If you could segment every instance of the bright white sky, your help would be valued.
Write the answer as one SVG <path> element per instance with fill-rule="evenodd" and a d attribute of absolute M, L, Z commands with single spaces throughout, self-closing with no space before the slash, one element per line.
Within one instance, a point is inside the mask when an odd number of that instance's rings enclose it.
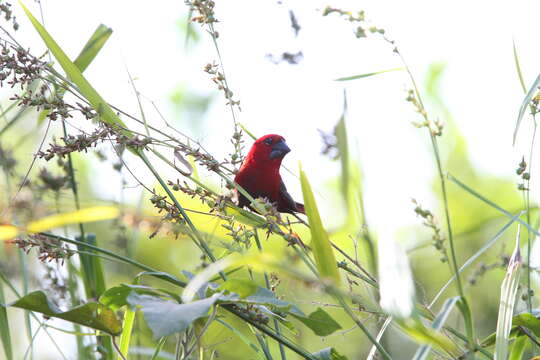
<path fill-rule="evenodd" d="M 365 175 L 366 207 L 373 230 L 381 226 L 395 228 L 418 223 L 409 200 L 413 197 L 428 206 L 434 207 L 430 184 L 434 163 L 425 132 L 415 129 L 409 122 L 419 119 L 405 99 L 405 91 L 410 85 L 404 73 L 395 72 L 346 83 L 333 82 L 335 78 L 402 66 L 389 46 L 378 38 L 356 39 L 352 33 L 352 25 L 334 15 L 323 19 L 320 12 L 329 2 L 323 1 L 252 1 L 217 1 L 216 16 L 221 22 L 216 26 L 229 84 L 243 107 L 238 119 L 256 134 L 277 133 L 284 135 L 293 151 L 286 158 L 285 165 L 295 170 L 299 160 L 316 185 L 321 200 L 330 198 L 323 184 L 337 174 L 339 167 L 320 156 L 321 143 L 317 129 L 331 130 L 341 113 L 343 88 L 347 90 L 349 105 L 348 127 L 354 152 L 359 154 Z M 384 1 L 331 1 L 332 6 L 355 10 L 365 9 L 369 21 L 387 30 L 387 35 L 395 40 L 420 84 L 429 64 L 439 60 L 449 64 L 442 85 L 443 97 L 466 137 L 476 166 L 487 172 L 511 177 L 524 150 L 511 147 L 511 138 L 517 114 L 523 95 L 517 79 L 512 52 L 512 38 L 516 40 L 526 81 L 529 86 L 540 71 L 540 56 L 537 38 L 537 18 L 540 8 L 538 1 L 514 2 L 509 7 L 501 2 Z M 177 119 L 169 101 L 172 92 L 180 82 L 201 92 L 216 92 L 208 75 L 202 71 L 204 65 L 218 59 L 208 36 L 203 35 L 202 44 L 185 55 L 183 45 L 183 35 L 176 24 L 186 17 L 184 1 L 56 1 L 43 1 L 46 28 L 73 58 L 98 24 L 102 23 L 114 29 L 112 37 L 86 73 L 88 79 L 107 100 L 132 113 L 137 113 L 136 99 L 129 85 L 125 67 L 129 69 L 141 93 L 155 101 L 170 122 L 185 130 L 188 119 Z M 219 95 L 209 113 L 203 133 L 194 134 L 211 150 L 223 151 L 232 132 L 232 120 Z M 303 51 L 304 58 L 298 66 L 270 63 L 265 54 Z M 33 38 L 22 41 L 34 49 L 41 43 L 20 12 L 18 18 L 22 26 L 21 34 L 30 33 Z M 288 17 L 288 9 L 293 9 L 302 28 L 298 37 L 294 37 Z M 294 177 L 284 174 L 289 189 L 295 198 L 301 198 L 300 186 Z M 157 114 L 146 104 L 150 121 L 160 124 Z M 337 210 L 330 207 L 327 212 L 328 225 L 340 220 L 331 217 Z M 521 131 L 521 144 L 528 144 L 527 131 Z M 32 1 L 26 1 L 37 16 L 38 8 Z M 119 192 L 108 186 L 112 198 Z M 102 184 L 111 184 L 105 175 Z"/>

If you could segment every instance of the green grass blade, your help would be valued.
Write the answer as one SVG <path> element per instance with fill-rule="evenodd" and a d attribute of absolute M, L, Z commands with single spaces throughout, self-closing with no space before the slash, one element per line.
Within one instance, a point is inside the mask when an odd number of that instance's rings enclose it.
<path fill-rule="evenodd" d="M 158 357 L 162 349 L 165 344 L 168 337 L 161 337 L 163 338 L 159 339 L 158 343 L 150 360 L 154 360 L 158 359 Z"/>
<path fill-rule="evenodd" d="M 87 42 L 82 50 L 75 60 L 74 65 L 79 69 L 81 73 L 84 72 L 89 65 L 95 58 L 101 49 L 109 38 L 112 33 L 112 29 L 102 24 L 100 24 Z"/>
<path fill-rule="evenodd" d="M 89 102 L 92 106 L 100 115 L 103 121 L 110 125 L 118 125 L 125 129 L 124 124 L 106 102 L 85 78 L 77 67 L 69 58 L 43 26 L 39 22 L 20 0 L 20 4 L 30 21 L 41 37 L 48 48 L 55 57 L 67 75 L 77 87 L 79 91 Z"/>
<path fill-rule="evenodd" d="M 475 335 L 475 330 L 473 320 L 473 315 L 468 302 L 465 297 L 461 297 L 457 304 L 458 308 L 460 311 L 464 320 L 464 323 L 468 338 L 469 343 L 468 345 L 472 348 L 474 347 L 474 343 L 476 338 Z"/>
<path fill-rule="evenodd" d="M 368 73 L 351 76 L 339 78 L 334 80 L 335 81 L 347 81 L 365 78 L 384 73 L 404 70 L 404 68 L 393 68 L 391 69 L 383 70 L 381 71 Z"/>
<path fill-rule="evenodd" d="M 4 350 L 5 355 L 7 360 L 13 360 L 13 355 L 10 330 L 6 307 L 4 306 L 5 302 L 5 298 L 3 288 L 3 286 L 0 282 L 0 336 Z"/>
<path fill-rule="evenodd" d="M 528 344 L 527 341 L 527 336 L 523 335 L 518 337 L 517 337 L 513 344 L 512 343 L 510 354 L 508 360 L 522 360 L 525 350 Z"/>
<path fill-rule="evenodd" d="M 257 137 L 246 128 L 243 124 L 239 123 L 238 125 L 242 128 L 247 135 L 254 140 L 257 140 Z"/>
<path fill-rule="evenodd" d="M 524 81 L 520 65 L 519 60 L 519 56 L 518 58 L 517 51 L 515 42 L 513 39 L 513 51 L 514 59 L 518 77 L 520 82 L 520 84 L 525 94 L 527 91 L 526 86 Z"/>
<path fill-rule="evenodd" d="M 481 195 L 477 192 L 454 177 L 450 174 L 448 174 L 448 179 L 454 183 L 473 196 L 492 207 L 511 219 L 515 216 L 510 213 L 510 212 L 504 209 L 495 203 Z M 516 221 L 527 228 L 531 232 L 540 237 L 540 233 L 526 222 L 518 218 Z"/>
<path fill-rule="evenodd" d="M 120 339 L 120 351 L 124 358 L 128 358 L 128 352 L 134 323 L 135 317 L 136 312 L 130 309 L 130 307 L 128 306 L 125 313 L 122 327 L 122 331 Z M 122 356 L 118 356 L 118 360 L 122 360 Z"/>
<path fill-rule="evenodd" d="M 216 318 L 216 321 L 234 333 L 238 338 L 252 349 L 257 356 L 259 360 L 265 360 L 264 354 L 261 354 L 261 350 L 252 342 L 239 330 L 234 327 L 223 320 L 219 318 Z"/>
<path fill-rule="evenodd" d="M 520 124 L 522 120 L 526 110 L 528 108 L 529 104 L 535 95 L 538 91 L 538 86 L 540 86 L 540 74 L 539 74 L 533 84 L 529 89 L 524 98 L 520 107 L 516 124 L 513 136 L 513 144 L 515 144 L 516 139 Z"/>
<path fill-rule="evenodd" d="M 319 275 L 324 278 L 330 278 L 338 285 L 340 282 L 340 278 L 335 257 L 330 242 L 329 237 L 322 224 L 322 223 L 314 196 L 308 179 L 301 167 L 299 168 L 300 178 L 304 201 L 305 210 L 309 221 L 311 236 L 311 243 Z"/>
<path fill-rule="evenodd" d="M 457 296 L 446 300 L 441 309 L 435 318 L 431 326 L 434 330 L 439 331 L 442 327 L 446 321 L 450 313 L 461 297 Z M 431 345 L 422 345 L 416 352 L 412 360 L 422 360 L 426 359 L 429 354 L 431 350 Z"/>
<path fill-rule="evenodd" d="M 512 326 L 512 322 L 514 309 L 519 282 L 519 275 L 522 262 L 519 246 L 519 242 L 520 232 L 518 227 L 518 232 L 516 238 L 516 246 L 508 265 L 506 274 L 501 287 L 501 296 L 497 323 L 496 338 L 494 360 L 507 360 L 509 345 L 509 337 Z"/>
<path fill-rule="evenodd" d="M 344 112 L 336 126 L 335 133 L 337 140 L 337 144 L 339 152 L 341 165 L 341 184 L 343 197 L 347 204 L 348 208 L 349 215 L 353 213 L 351 208 L 352 208 L 351 200 L 349 196 L 349 185 L 351 177 L 350 174 L 349 151 L 347 135 L 347 130 L 345 121 L 346 101 L 345 99 Z"/>

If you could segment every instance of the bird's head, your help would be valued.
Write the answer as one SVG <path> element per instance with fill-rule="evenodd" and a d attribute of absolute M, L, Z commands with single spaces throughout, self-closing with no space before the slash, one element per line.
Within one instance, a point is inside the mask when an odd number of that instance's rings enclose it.
<path fill-rule="evenodd" d="M 262 137 L 256 140 L 251 149 L 247 157 L 258 162 L 273 163 L 279 165 L 284 156 L 291 150 L 287 145 L 284 138 L 282 136 L 274 134 L 270 134 Z"/>

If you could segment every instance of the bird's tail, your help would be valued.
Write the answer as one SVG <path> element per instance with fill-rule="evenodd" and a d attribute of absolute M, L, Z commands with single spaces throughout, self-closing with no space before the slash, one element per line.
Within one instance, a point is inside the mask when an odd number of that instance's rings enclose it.
<path fill-rule="evenodd" d="M 303 214 L 305 214 L 305 208 L 303 204 L 296 202 L 296 206 L 297 212 L 299 212 Z"/>

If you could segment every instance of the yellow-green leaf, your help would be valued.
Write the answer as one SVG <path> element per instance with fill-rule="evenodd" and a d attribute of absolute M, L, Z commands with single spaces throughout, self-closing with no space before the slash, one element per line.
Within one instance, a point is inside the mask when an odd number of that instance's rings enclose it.
<path fill-rule="evenodd" d="M 0 240 L 8 240 L 14 238 L 19 232 L 18 228 L 14 226 L 10 225 L 0 225 Z"/>
<path fill-rule="evenodd" d="M 74 64 L 82 73 L 87 68 L 97 55 L 108 39 L 112 33 L 112 29 L 102 24 L 100 24 L 91 37 L 87 42 L 82 50 L 75 60 Z"/>
<path fill-rule="evenodd" d="M 330 244 L 329 236 L 323 226 L 312 190 L 309 182 L 300 165 L 300 177 L 304 201 L 305 211 L 309 222 L 311 234 L 311 244 L 313 251 L 317 268 L 321 277 L 332 279 L 336 284 L 336 285 L 340 283 L 340 278 L 335 257 Z"/>
<path fill-rule="evenodd" d="M 59 214 L 48 216 L 36 221 L 30 223 L 27 227 L 27 231 L 34 233 L 75 223 L 81 223 L 105 220 L 116 218 L 119 214 L 119 209 L 109 206 L 98 206 L 67 213 Z"/>

